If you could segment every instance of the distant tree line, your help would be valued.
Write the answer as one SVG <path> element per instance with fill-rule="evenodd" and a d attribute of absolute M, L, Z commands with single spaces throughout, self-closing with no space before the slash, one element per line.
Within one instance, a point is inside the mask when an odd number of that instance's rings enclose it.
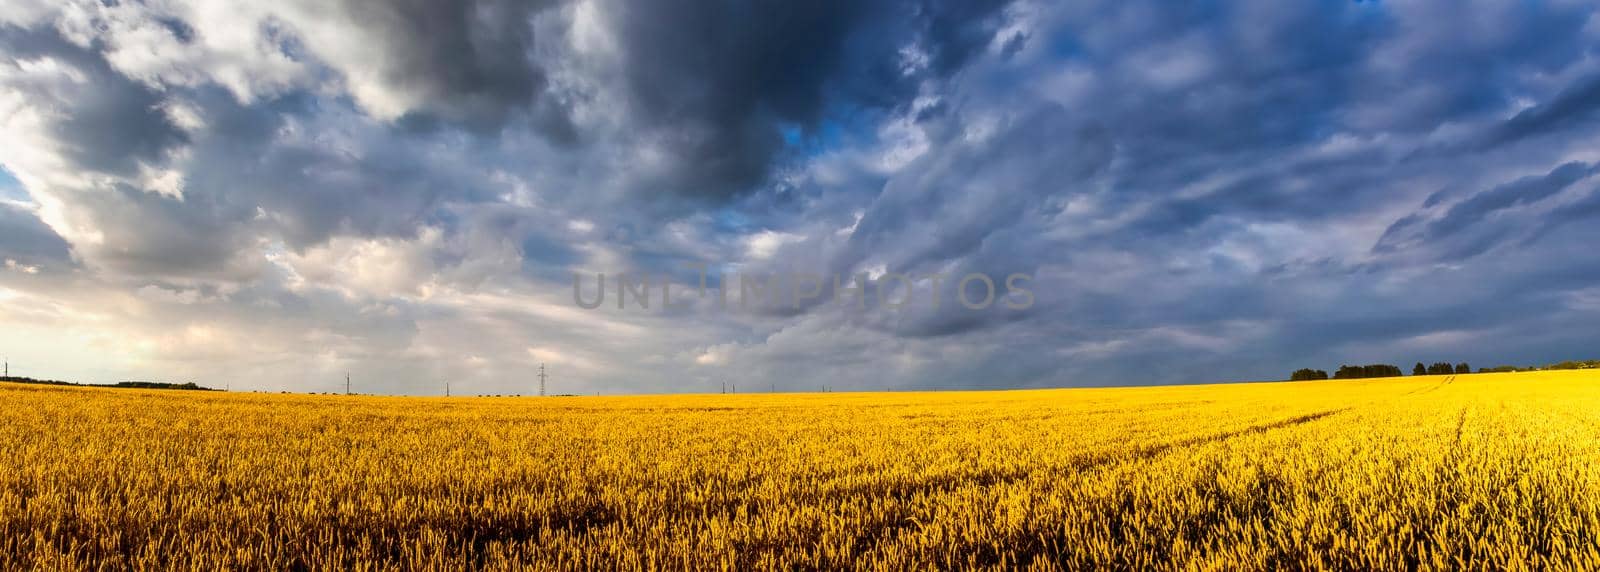
<path fill-rule="evenodd" d="M 126 388 L 155 389 L 194 390 L 211 390 L 208 388 L 202 387 L 193 382 L 179 383 L 153 382 L 133 381 L 117 382 L 109 387 Z"/>
<path fill-rule="evenodd" d="M 0 378 L 0 382 L 65 386 L 123 388 L 146 389 L 197 390 L 209 391 L 213 389 L 200 386 L 193 382 L 177 383 L 134 381 L 126 381 L 113 384 L 89 384 L 52 380 L 37 379 L 26 377 L 7 376 Z"/>
<path fill-rule="evenodd" d="M 1354 379 L 1388 377 L 1398 377 L 1402 375 L 1401 369 L 1395 366 L 1386 364 L 1355 366 L 1343 365 L 1330 376 L 1326 371 L 1307 368 L 1296 370 L 1290 376 L 1290 381 L 1307 381 L 1333 379 Z M 1541 366 L 1514 366 L 1506 365 L 1478 369 L 1476 373 L 1495 373 L 1560 370 L 1600 369 L 1600 360 L 1576 360 Z M 1462 375 L 1474 372 L 1468 363 L 1433 362 L 1430 366 L 1418 361 L 1412 369 L 1412 375 Z"/>
<path fill-rule="evenodd" d="M 1324 370 L 1305 368 L 1294 371 L 1290 377 L 1290 381 L 1308 381 L 1334 379 L 1359 379 L 1393 377 L 1399 377 L 1404 375 L 1400 367 L 1389 364 L 1356 365 L 1341 365 L 1331 376 Z M 1452 364 L 1439 361 L 1428 367 L 1419 362 L 1413 370 L 1413 375 L 1447 375 L 1472 373 L 1468 363 Z"/>
<path fill-rule="evenodd" d="M 1515 372 L 1561 370 L 1594 369 L 1600 368 L 1600 360 L 1584 360 L 1580 361 L 1565 361 L 1543 366 L 1515 366 L 1505 365 L 1488 368 L 1480 368 L 1479 373 L 1498 373 Z"/>
<path fill-rule="evenodd" d="M 22 383 L 29 384 L 52 385 L 75 386 L 80 384 L 57 380 L 36 379 L 27 377 L 6 376 L 0 378 L 0 382 Z"/>

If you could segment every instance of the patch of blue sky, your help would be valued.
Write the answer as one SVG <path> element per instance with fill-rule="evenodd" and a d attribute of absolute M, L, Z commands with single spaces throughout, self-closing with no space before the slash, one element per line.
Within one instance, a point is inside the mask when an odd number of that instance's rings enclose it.
<path fill-rule="evenodd" d="M 26 190 L 13 174 L 4 168 L 0 166 L 0 200 L 17 201 L 30 201 L 30 196 Z"/>

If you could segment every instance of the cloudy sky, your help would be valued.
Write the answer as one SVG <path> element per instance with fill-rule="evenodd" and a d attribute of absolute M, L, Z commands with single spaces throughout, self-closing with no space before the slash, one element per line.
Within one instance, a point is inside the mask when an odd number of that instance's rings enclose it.
<path fill-rule="evenodd" d="M 264 390 L 335 391 L 349 370 L 359 391 L 431 395 L 449 378 L 459 393 L 530 393 L 538 363 L 549 364 L 553 392 L 764 390 L 1038 387 L 1282 378 L 1299 366 L 1450 360 L 1492 366 L 1600 356 L 1600 21 L 1592 2 L 1511 0 L 1338 2 L 1002 1 L 441 1 L 4 0 L 0 15 L 0 345 L 15 374 L 86 381 L 165 380 Z M 698 264 L 717 272 L 1031 276 L 1032 308 L 964 309 L 945 288 L 944 305 L 812 302 L 736 311 L 677 290 L 681 307 L 583 309 L 573 302 L 573 277 L 626 272 L 696 284 Z"/>

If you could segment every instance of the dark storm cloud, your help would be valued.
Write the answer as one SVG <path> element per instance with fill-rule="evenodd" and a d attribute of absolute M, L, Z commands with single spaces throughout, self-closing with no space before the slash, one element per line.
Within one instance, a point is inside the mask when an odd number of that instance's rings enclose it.
<path fill-rule="evenodd" d="M 642 3 L 607 3 L 606 11 L 613 14 L 622 48 L 625 80 L 636 121 L 676 160 L 665 189 L 702 198 L 723 199 L 750 191 L 765 180 L 786 149 L 786 128 L 806 137 L 819 137 L 826 121 L 872 122 L 877 112 L 907 104 L 919 82 L 931 77 L 905 61 L 904 50 L 920 49 L 931 54 L 932 79 L 953 73 L 975 52 L 986 47 L 996 29 L 998 12 L 1009 2 L 854 2 L 850 1 L 730 3 L 698 0 L 674 0 Z"/>
<path fill-rule="evenodd" d="M 458 1 L 432 0 L 402 0 L 393 2 L 338 1 L 321 4 L 318 9 L 337 13 L 337 18 L 355 24 L 381 47 L 383 60 L 365 63 L 376 68 L 389 88 L 418 97 L 426 103 L 417 111 L 414 125 L 424 125 L 435 117 L 480 130 L 498 131 L 515 116 L 526 114 L 548 134 L 565 141 L 574 135 L 559 101 L 550 100 L 548 72 L 535 55 L 533 17 L 563 3 L 559 0 L 480 0 Z"/>

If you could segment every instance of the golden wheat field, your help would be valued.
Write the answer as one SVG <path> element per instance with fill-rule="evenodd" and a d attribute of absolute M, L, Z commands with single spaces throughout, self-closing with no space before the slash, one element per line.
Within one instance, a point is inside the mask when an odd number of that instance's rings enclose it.
<path fill-rule="evenodd" d="M 802 569 L 1135 568 L 1215 570 L 1332 569 L 1600 569 L 1600 373 L 1538 372 L 1345 381 L 1138 388 L 946 393 L 863 393 L 545 398 L 399 398 L 141 391 L 0 384 L 0 568 L 71 569 Z"/>

